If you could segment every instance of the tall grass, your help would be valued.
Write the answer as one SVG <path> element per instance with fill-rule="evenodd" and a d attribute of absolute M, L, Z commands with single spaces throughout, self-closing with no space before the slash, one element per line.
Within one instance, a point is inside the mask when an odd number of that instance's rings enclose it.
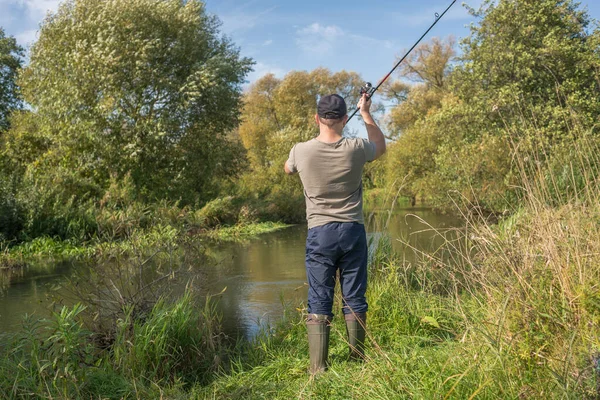
<path fill-rule="evenodd" d="M 391 256 L 384 240 L 381 252 L 371 255 L 367 360 L 364 364 L 348 363 L 344 324 L 341 318 L 335 318 L 332 329 L 331 365 L 329 372 L 314 379 L 307 375 L 308 355 L 301 311 L 274 332 L 267 332 L 252 345 L 231 370 L 205 388 L 196 387 L 194 398 L 234 399 L 259 398 L 287 399 L 291 398 L 480 399 L 594 399 L 599 398 L 600 322 L 600 187 L 598 179 L 600 146 L 589 140 L 568 145 L 568 151 L 548 156 L 515 153 L 522 181 L 520 206 L 497 223 L 472 203 L 463 208 L 464 227 L 450 231 L 434 231 L 444 242 L 437 250 L 425 253 L 413 248 L 413 257 Z"/>
<path fill-rule="evenodd" d="M 222 353 L 225 348 L 213 302 L 209 301 L 200 306 L 189 292 L 173 304 L 163 299 L 156 304 L 146 319 L 135 319 L 131 310 L 125 313 L 125 317 L 117 321 L 117 331 L 114 343 L 108 347 L 99 346 L 94 333 L 86 329 L 80 316 L 85 308 L 80 304 L 63 308 L 48 320 L 43 321 L 27 320 L 21 332 L 1 341 L 0 354 L 0 398 L 21 398 L 33 396 L 37 398 L 158 398 L 163 391 L 184 387 L 193 383 L 205 383 L 211 379 L 214 371 L 221 366 L 224 358 Z"/>
<path fill-rule="evenodd" d="M 286 311 L 282 321 L 253 340 L 231 348 L 217 330 L 218 318 L 210 304 L 199 308 L 186 295 L 175 305 L 162 301 L 141 317 L 128 307 L 116 320 L 114 340 L 107 346 L 99 346 L 78 319 L 85 312 L 76 307 L 64 309 L 48 323 L 32 323 L 3 350 L 0 359 L 0 389 L 14 399 L 35 392 L 47 397 L 130 398 L 264 399 L 317 398 L 342 399 L 599 399 L 600 342 L 598 333 L 600 321 L 600 187 L 598 183 L 599 147 L 588 140 L 571 145 L 569 152 L 551 157 L 515 153 L 522 181 L 520 207 L 496 224 L 476 207 L 463 207 L 464 227 L 450 231 L 432 231 L 442 239 L 442 246 L 429 253 L 405 246 L 416 253 L 410 257 L 392 253 L 389 239 L 379 237 L 379 244 L 370 255 L 368 341 L 367 358 L 364 363 L 350 362 L 343 318 L 335 317 L 332 328 L 329 371 L 315 378 L 307 374 L 308 356 L 303 304 Z M 336 299 L 336 310 L 341 309 L 341 299 Z"/>

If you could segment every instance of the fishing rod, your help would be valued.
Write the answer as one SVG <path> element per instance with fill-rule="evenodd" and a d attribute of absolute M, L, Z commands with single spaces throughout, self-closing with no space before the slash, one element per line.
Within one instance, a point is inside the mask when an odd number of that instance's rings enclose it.
<path fill-rule="evenodd" d="M 451 4 L 444 10 L 442 14 L 435 13 L 435 21 L 404 55 L 396 64 L 388 74 L 382 79 L 381 79 L 376 87 L 373 87 L 370 82 L 366 82 L 364 86 L 360 90 L 361 96 L 366 93 L 367 95 L 367 99 L 370 99 L 379 88 L 391 75 L 406 58 L 437 23 L 447 12 L 455 3 L 458 0 L 453 0 Z M 349 117 L 346 124 L 352 119 L 352 117 L 361 109 L 357 107 L 354 111 Z"/>

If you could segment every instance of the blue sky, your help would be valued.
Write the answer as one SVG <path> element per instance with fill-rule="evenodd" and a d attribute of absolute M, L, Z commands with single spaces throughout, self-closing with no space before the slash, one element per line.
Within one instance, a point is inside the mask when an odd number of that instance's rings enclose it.
<path fill-rule="evenodd" d="M 223 22 L 222 30 L 241 47 L 243 54 L 251 56 L 257 62 L 254 73 L 248 79 L 252 81 L 270 71 L 281 77 L 291 70 L 310 70 L 323 65 L 333 71 L 344 69 L 359 72 L 365 80 L 375 83 L 391 69 L 397 60 L 422 34 L 434 20 L 436 12 L 440 13 L 450 4 L 451 0 L 406 0 L 352 1 L 328 0 L 280 1 L 271 0 L 207 0 L 207 9 L 220 17 Z M 459 39 L 469 34 L 469 25 L 476 22 L 459 0 L 427 37 L 444 37 L 452 35 Z M 600 19 L 600 3 L 596 0 L 584 0 L 581 7 L 586 7 L 593 18 Z M 468 5 L 477 8 L 481 5 L 482 0 L 465 0 Z"/>
<path fill-rule="evenodd" d="M 452 0 L 324 0 L 283 1 L 279 0 L 205 0 L 207 10 L 220 18 L 223 23 L 221 30 L 239 46 L 243 55 L 251 57 L 256 61 L 255 71 L 248 76 L 249 83 L 269 72 L 281 77 L 291 70 L 311 70 L 323 65 L 334 72 L 344 69 L 360 73 L 364 79 L 375 83 L 389 71 L 396 61 L 396 57 L 402 55 L 433 21 L 436 12 L 441 13 Z M 15 36 L 20 44 L 26 46 L 35 40 L 38 27 L 46 12 L 56 10 L 61 0 L 0 0 L 0 24 L 9 35 Z M 474 22 L 459 0 L 444 18 L 438 23 L 428 37 L 453 35 L 459 39 L 469 34 L 468 25 Z M 582 6 L 586 7 L 593 18 L 600 19 L 600 3 L 596 0 L 582 0 Z M 465 0 L 466 4 L 478 7 L 482 0 Z"/>

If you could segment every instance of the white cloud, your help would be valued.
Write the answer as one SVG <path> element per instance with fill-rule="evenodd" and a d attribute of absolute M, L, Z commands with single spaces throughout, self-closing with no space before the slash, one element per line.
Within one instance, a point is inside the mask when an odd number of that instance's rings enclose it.
<path fill-rule="evenodd" d="M 38 29 L 29 29 L 31 30 L 27 30 L 17 33 L 15 37 L 18 43 L 23 46 L 28 46 L 34 43 L 37 39 Z"/>
<path fill-rule="evenodd" d="M 263 44 L 263 46 L 270 46 L 273 42 L 273 40 L 269 39 L 270 40 L 266 40 Z"/>
<path fill-rule="evenodd" d="M 335 25 L 327 26 L 323 26 L 318 23 L 314 23 L 297 31 L 296 43 L 303 51 L 321 56 L 326 54 L 337 48 L 341 48 L 344 46 L 351 45 L 356 48 L 362 48 L 367 49 L 375 46 L 379 47 L 392 48 L 394 43 L 388 40 L 382 40 L 347 32 Z"/>
<path fill-rule="evenodd" d="M 224 33 L 231 34 L 235 32 L 249 30 L 260 24 L 263 20 L 263 17 L 272 12 L 277 7 L 271 7 L 271 8 L 255 13 L 249 13 L 245 12 L 240 8 L 228 14 L 219 14 L 218 17 L 223 22 L 222 30 Z"/>
<path fill-rule="evenodd" d="M 315 53 L 319 55 L 323 55 L 332 50 L 335 46 L 345 35 L 342 29 L 335 25 L 329 26 L 323 26 L 318 23 L 314 23 L 310 25 L 298 30 L 296 42 L 303 51 L 310 53 Z"/>
<path fill-rule="evenodd" d="M 60 3 L 63 1 L 61 0 L 12 0 L 12 2 L 18 5 L 25 7 L 30 18 L 40 21 L 45 17 L 48 12 L 56 12 Z"/>
<path fill-rule="evenodd" d="M 261 62 L 257 62 L 254 66 L 254 70 L 249 74 L 247 78 L 250 84 L 264 76 L 270 73 L 274 74 L 278 78 L 283 78 L 287 71 L 282 68 L 272 65 Z"/>

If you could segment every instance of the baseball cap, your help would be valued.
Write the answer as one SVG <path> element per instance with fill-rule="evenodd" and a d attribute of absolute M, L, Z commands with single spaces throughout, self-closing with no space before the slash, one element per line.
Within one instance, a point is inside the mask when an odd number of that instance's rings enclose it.
<path fill-rule="evenodd" d="M 328 119 L 339 119 L 345 116 L 347 112 L 347 109 L 345 101 L 342 97 L 337 94 L 332 94 L 321 97 L 318 103 L 317 109 L 317 113 L 321 118 Z"/>

